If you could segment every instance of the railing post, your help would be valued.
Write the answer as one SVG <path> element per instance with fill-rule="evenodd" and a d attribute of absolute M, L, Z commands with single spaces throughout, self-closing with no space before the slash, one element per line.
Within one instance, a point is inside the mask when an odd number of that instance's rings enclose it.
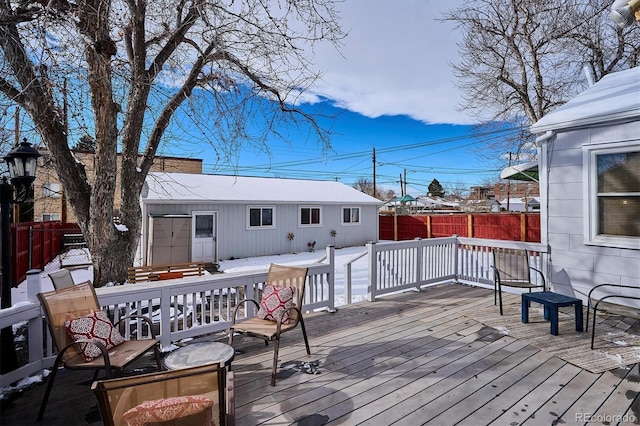
<path fill-rule="evenodd" d="M 420 282 L 422 281 L 423 261 L 423 250 L 422 239 L 418 237 L 419 238 L 415 238 L 417 243 L 416 248 L 416 289 L 420 292 Z"/>
<path fill-rule="evenodd" d="M 459 277 L 459 262 L 458 235 L 453 234 L 454 242 L 453 248 L 454 266 L 454 283 L 458 283 Z"/>
<path fill-rule="evenodd" d="M 332 244 L 326 247 L 326 256 L 328 260 L 331 267 L 331 271 L 328 275 L 327 280 L 329 295 L 329 309 L 334 311 L 335 307 L 335 248 Z"/>
<path fill-rule="evenodd" d="M 27 283 L 27 300 L 30 302 L 39 304 L 39 302 L 36 295 L 42 291 L 40 272 L 41 274 L 41 270 L 37 269 L 32 269 L 27 271 L 27 275 L 26 279 Z"/>
<path fill-rule="evenodd" d="M 169 287 L 165 287 L 161 289 L 160 306 L 161 311 L 160 320 L 160 345 L 163 350 L 170 347 L 172 339 L 171 338 L 171 293 Z M 148 307 L 149 317 L 152 313 L 152 308 L 151 301 L 149 301 L 149 309 Z M 177 312 L 177 308 L 173 312 Z"/>
<path fill-rule="evenodd" d="M 255 300 L 255 284 L 256 280 L 254 277 L 249 284 L 248 282 L 245 287 L 245 299 Z M 256 311 L 252 303 L 245 303 L 245 317 L 251 317 L 256 315 Z"/>
<path fill-rule="evenodd" d="M 377 287 L 377 259 L 375 247 L 376 242 L 370 242 L 365 246 L 367 246 L 369 265 L 368 277 L 369 281 L 367 296 L 368 301 L 374 301 Z"/>
<path fill-rule="evenodd" d="M 43 361 L 44 346 L 43 345 L 43 319 L 39 315 L 37 318 L 33 318 L 28 321 L 28 350 L 29 362 Z M 27 271 L 27 301 L 40 305 L 36 295 L 41 292 L 41 283 L 40 270 L 34 269 Z"/>

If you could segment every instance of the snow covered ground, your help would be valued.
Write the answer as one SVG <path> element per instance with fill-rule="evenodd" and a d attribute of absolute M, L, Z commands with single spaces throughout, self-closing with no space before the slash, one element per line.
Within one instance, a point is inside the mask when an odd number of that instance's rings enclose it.
<path fill-rule="evenodd" d="M 317 261 L 325 255 L 325 250 L 317 250 L 313 252 L 301 252 L 299 253 L 256 257 L 222 261 L 220 263 L 220 269 L 225 272 L 238 272 L 266 268 L 272 263 L 295 265 L 308 263 Z M 358 246 L 339 249 L 335 249 L 335 288 L 336 306 L 345 305 L 345 286 L 344 265 L 352 259 L 366 252 L 366 246 Z M 366 300 L 368 289 L 367 257 L 366 256 L 352 263 L 352 303 Z"/>
<path fill-rule="evenodd" d="M 220 270 L 224 272 L 239 272 L 267 268 L 270 263 L 276 263 L 294 265 L 310 263 L 320 260 L 325 254 L 325 250 L 320 249 L 313 252 L 307 252 L 226 260 L 220 262 Z M 335 250 L 335 284 L 336 306 L 345 305 L 344 273 L 344 266 L 348 261 L 367 251 L 365 246 L 341 248 Z M 352 268 L 352 303 L 366 300 L 368 288 L 367 261 L 366 256 L 353 263 Z M 47 273 L 60 269 L 59 262 L 54 261 L 41 273 L 42 291 L 49 291 L 54 289 Z M 78 283 L 93 279 L 92 267 L 88 266 L 71 270 L 74 281 Z M 12 289 L 12 301 L 14 305 L 26 301 L 27 297 L 26 280 L 17 287 Z M 72 255 L 79 258 L 80 254 Z"/>

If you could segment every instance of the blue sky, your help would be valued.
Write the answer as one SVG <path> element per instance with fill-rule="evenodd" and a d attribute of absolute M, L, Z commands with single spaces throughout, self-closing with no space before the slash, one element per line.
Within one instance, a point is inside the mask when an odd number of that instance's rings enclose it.
<path fill-rule="evenodd" d="M 435 178 L 445 187 L 463 184 L 467 187 L 498 176 L 502 160 L 497 158 L 493 163 L 477 154 L 486 146 L 480 141 L 469 137 L 472 125 L 452 124 L 427 124 L 404 115 L 371 117 L 329 105 L 329 100 L 306 109 L 321 108 L 324 113 L 337 114 L 336 118 L 324 124 L 332 126 L 331 149 L 324 152 L 315 142 L 307 142 L 303 135 L 292 134 L 292 145 L 276 142 L 272 143 L 270 155 L 247 147 L 240 153 L 236 165 L 217 164 L 205 152 L 203 168 L 206 173 L 232 174 L 310 179 L 336 179 L 349 185 L 361 178 L 373 179 L 373 147 L 376 151 L 376 181 L 379 186 L 400 192 L 399 185 L 400 175 L 406 172 L 407 192 L 412 195 L 424 195 L 430 182 Z"/>

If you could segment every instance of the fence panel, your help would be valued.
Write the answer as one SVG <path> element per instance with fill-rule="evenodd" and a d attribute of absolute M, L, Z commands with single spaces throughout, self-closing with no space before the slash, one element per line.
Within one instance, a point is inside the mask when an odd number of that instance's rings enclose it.
<path fill-rule="evenodd" d="M 395 228 L 394 219 L 395 216 L 387 215 L 379 215 L 379 238 L 382 240 L 395 240 L 394 231 Z"/>
<path fill-rule="evenodd" d="M 473 215 L 473 237 L 478 238 L 497 239 L 502 240 L 521 241 L 521 215 L 518 213 L 508 213 L 506 214 L 478 215 Z"/>
<path fill-rule="evenodd" d="M 11 224 L 11 246 L 12 256 L 11 281 L 13 286 L 17 286 L 21 282 L 25 280 L 27 271 L 31 269 L 45 269 L 45 265 L 67 249 L 63 244 L 63 236 L 67 234 L 80 234 L 80 229 L 77 224 L 69 223 L 64 224 L 56 221 L 48 222 L 28 222 Z"/>
<path fill-rule="evenodd" d="M 468 233 L 468 224 L 467 222 L 468 218 L 466 214 L 453 214 L 449 215 L 432 215 L 431 218 L 432 238 L 447 237 L 454 235 L 466 236 Z"/>
<path fill-rule="evenodd" d="M 427 223 L 428 217 L 423 215 L 419 216 L 401 215 L 403 216 L 397 216 L 398 234 L 398 240 L 408 240 L 416 238 L 428 238 L 428 234 Z"/>
<path fill-rule="evenodd" d="M 510 241 L 533 242 L 540 242 L 540 213 L 504 213 L 474 214 L 458 213 L 460 214 L 452 214 L 379 216 L 379 232 L 381 240 L 393 240 L 402 241 L 417 238 L 438 238 L 456 235 L 477 238 L 483 238 Z M 427 224 L 430 220 L 431 231 L 430 236 Z"/>
<path fill-rule="evenodd" d="M 541 242 L 541 234 L 540 213 L 536 214 L 525 214 L 526 220 L 526 237 L 525 242 Z"/>

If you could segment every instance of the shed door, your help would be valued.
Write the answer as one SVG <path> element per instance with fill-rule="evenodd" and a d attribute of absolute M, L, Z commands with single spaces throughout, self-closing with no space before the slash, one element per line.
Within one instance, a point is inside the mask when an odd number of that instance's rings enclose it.
<path fill-rule="evenodd" d="M 147 262 L 148 265 L 166 264 L 187 262 L 191 261 L 190 256 L 191 217 L 151 217 L 150 222 L 149 245 L 148 249 Z"/>
<path fill-rule="evenodd" d="M 217 262 L 216 238 L 217 234 L 217 212 L 192 212 L 192 261 Z"/>

